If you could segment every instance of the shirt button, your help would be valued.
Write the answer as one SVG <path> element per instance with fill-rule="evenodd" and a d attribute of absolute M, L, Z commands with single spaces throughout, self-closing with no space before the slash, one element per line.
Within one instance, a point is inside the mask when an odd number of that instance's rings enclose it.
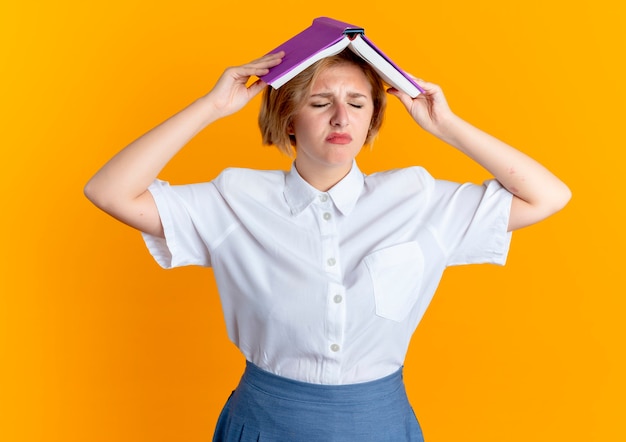
<path fill-rule="evenodd" d="M 330 258 L 327 260 L 327 264 L 330 266 L 334 266 L 336 264 L 336 260 L 334 258 Z"/>
<path fill-rule="evenodd" d="M 319 196 L 319 200 L 322 202 L 326 202 L 328 199 L 328 195 L 324 194 L 320 195 Z"/>
<path fill-rule="evenodd" d="M 330 347 L 331 351 L 336 352 L 338 352 L 340 350 L 340 346 L 337 344 L 332 344 Z"/>
<path fill-rule="evenodd" d="M 335 295 L 333 299 L 335 303 L 339 304 L 340 303 L 341 303 L 343 299 L 341 295 L 337 294 L 338 295 Z"/>
<path fill-rule="evenodd" d="M 327 212 L 323 214 L 323 215 L 324 220 L 328 220 L 327 221 L 331 219 L 331 217 L 332 217 L 330 213 Z"/>

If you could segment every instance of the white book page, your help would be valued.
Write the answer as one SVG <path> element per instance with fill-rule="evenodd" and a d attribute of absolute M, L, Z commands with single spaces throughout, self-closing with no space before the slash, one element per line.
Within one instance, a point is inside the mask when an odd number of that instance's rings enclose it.
<path fill-rule="evenodd" d="M 355 39 L 350 42 L 350 49 L 370 64 L 381 76 L 388 84 L 408 94 L 412 97 L 416 97 L 421 92 L 409 81 L 391 64 L 357 34 Z"/>
<path fill-rule="evenodd" d="M 291 70 L 287 72 L 281 77 L 275 80 L 271 85 L 273 88 L 277 89 L 283 85 L 288 81 L 316 62 L 324 58 L 337 54 L 347 47 L 352 41 L 346 36 L 336 43 L 327 47 L 324 49 L 318 52 L 302 63 L 296 66 Z"/>

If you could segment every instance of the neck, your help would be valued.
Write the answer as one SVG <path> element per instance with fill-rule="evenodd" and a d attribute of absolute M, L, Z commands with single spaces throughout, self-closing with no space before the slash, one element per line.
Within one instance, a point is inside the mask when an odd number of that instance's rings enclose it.
<path fill-rule="evenodd" d="M 296 170 L 305 181 L 318 190 L 326 192 L 344 178 L 350 172 L 352 165 L 346 168 L 345 166 L 333 168 L 333 167 L 318 168 L 304 167 L 296 158 L 295 163 Z"/>

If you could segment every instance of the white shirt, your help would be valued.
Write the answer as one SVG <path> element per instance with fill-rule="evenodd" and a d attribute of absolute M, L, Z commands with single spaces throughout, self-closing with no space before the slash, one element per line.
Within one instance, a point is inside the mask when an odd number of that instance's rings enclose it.
<path fill-rule="evenodd" d="M 320 192 L 303 180 L 293 166 L 290 172 L 226 169 L 213 182 L 179 186 L 156 180 L 150 188 L 159 210 L 166 240 L 144 234 L 145 242 L 157 262 L 164 268 L 188 265 L 213 266 L 229 337 L 250 362 L 280 376 L 317 384 L 347 384 L 374 380 L 392 373 L 402 366 L 411 337 L 432 298 L 445 266 L 474 263 L 505 263 L 511 237 L 507 230 L 512 195 L 493 179 L 482 186 L 435 180 L 420 166 L 364 176 L 354 162 L 351 172 L 328 192 Z"/>

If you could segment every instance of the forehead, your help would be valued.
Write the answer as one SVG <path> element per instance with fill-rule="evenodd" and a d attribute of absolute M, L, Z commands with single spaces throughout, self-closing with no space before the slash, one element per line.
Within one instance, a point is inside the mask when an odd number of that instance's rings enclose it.
<path fill-rule="evenodd" d="M 371 96 L 372 86 L 368 78 L 360 67 L 351 63 L 343 63 L 327 67 L 321 70 L 311 85 L 311 93 L 313 94 L 325 91 L 345 91 L 349 93 L 356 93 Z"/>

